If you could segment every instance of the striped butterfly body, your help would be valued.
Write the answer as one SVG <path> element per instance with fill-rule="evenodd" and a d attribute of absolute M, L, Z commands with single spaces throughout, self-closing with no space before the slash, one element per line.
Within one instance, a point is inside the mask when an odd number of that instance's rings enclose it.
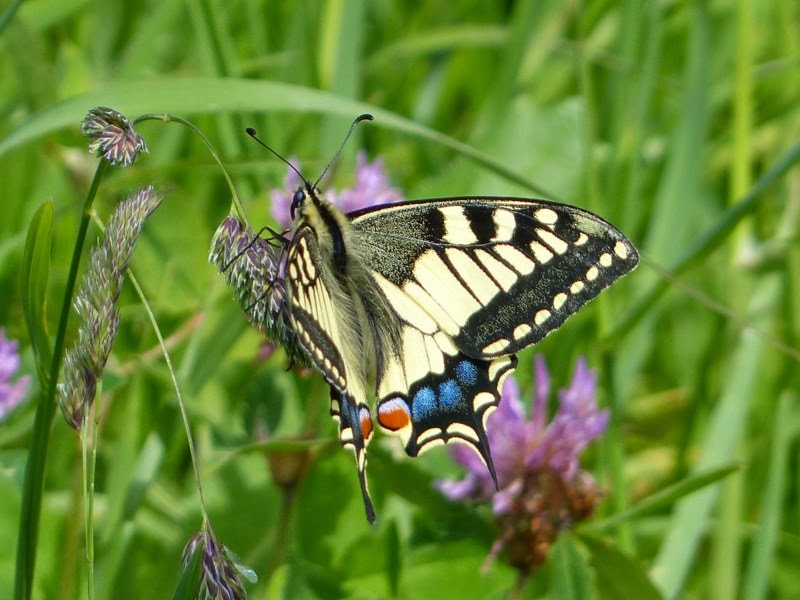
<path fill-rule="evenodd" d="M 516 368 L 516 352 L 540 340 L 611 283 L 637 266 L 639 256 L 633 244 L 611 224 L 582 209 L 545 201 L 514 198 L 454 198 L 391 204 L 344 214 L 308 183 L 294 193 L 292 208 L 294 235 L 287 250 L 286 285 L 288 320 L 299 347 L 331 386 L 331 414 L 338 420 L 340 442 L 354 451 L 368 520 L 373 523 L 375 515 L 366 485 L 366 448 L 373 432 L 373 419 L 367 400 L 374 394 L 377 399 L 375 419 L 382 428 L 400 436 L 408 455 L 414 456 L 441 443 L 462 442 L 473 446 L 497 481 L 485 430 L 486 419 L 499 402 L 503 379 Z"/>

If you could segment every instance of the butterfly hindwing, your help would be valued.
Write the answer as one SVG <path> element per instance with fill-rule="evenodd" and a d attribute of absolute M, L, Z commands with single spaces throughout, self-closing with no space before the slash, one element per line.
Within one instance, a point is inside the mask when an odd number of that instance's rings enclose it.
<path fill-rule="evenodd" d="M 377 280 L 394 309 L 412 319 L 423 313 L 435 321 L 438 327 L 452 337 L 459 349 L 470 357 L 487 358 L 510 355 L 542 339 L 597 294 L 638 263 L 638 254 L 632 244 L 613 226 L 589 212 L 569 206 L 542 201 L 507 198 L 456 198 L 452 199 L 404 203 L 357 212 L 351 216 Z"/>
<path fill-rule="evenodd" d="M 339 422 L 339 438 L 343 446 L 353 448 L 368 520 L 374 523 L 375 513 L 367 490 L 366 477 L 366 448 L 372 434 L 373 426 L 368 405 L 364 401 L 366 393 L 358 377 L 354 375 L 358 365 L 348 365 L 343 352 L 346 346 L 344 327 L 348 326 L 335 302 L 331 291 L 330 274 L 327 268 L 320 263 L 320 254 L 317 241 L 312 228 L 304 227 L 297 231 L 288 250 L 286 269 L 290 321 L 301 347 L 314 366 L 322 373 L 331 388 L 331 414 Z"/>
<path fill-rule="evenodd" d="M 400 385 L 395 384 L 395 391 L 386 391 L 392 388 L 391 382 L 385 380 L 376 411 L 377 422 L 386 430 L 400 436 L 406 451 L 410 456 L 416 456 L 430 448 L 444 443 L 461 442 L 471 444 L 484 461 L 492 476 L 496 478 L 485 429 L 486 419 L 499 403 L 503 380 L 516 367 L 516 357 L 512 356 L 489 360 L 472 359 L 459 352 L 452 356 L 442 355 L 444 369 L 430 371 L 420 378 L 411 382 L 400 379 Z"/>

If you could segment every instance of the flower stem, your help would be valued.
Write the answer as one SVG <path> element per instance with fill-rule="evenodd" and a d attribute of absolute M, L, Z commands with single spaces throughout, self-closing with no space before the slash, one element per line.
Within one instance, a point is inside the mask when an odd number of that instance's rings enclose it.
<path fill-rule="evenodd" d="M 201 482 L 199 463 L 184 400 L 167 344 L 158 324 L 156 317 L 141 285 L 129 267 L 126 271 L 127 277 L 133 286 L 144 308 L 158 341 L 173 383 L 187 438 L 188 445 L 199 497 L 203 521 L 207 523 L 208 519 Z M 94 219 L 102 231 L 105 225 L 98 219 Z"/>
<path fill-rule="evenodd" d="M 156 114 L 151 114 L 140 115 L 133 122 L 134 125 L 147 120 L 156 120 L 164 122 L 175 122 L 186 126 L 194 132 L 201 140 L 205 145 L 214 160 L 219 166 L 228 185 L 231 193 L 233 213 L 250 228 L 250 225 L 246 218 L 246 215 L 231 178 L 220 157 L 216 150 L 209 140 L 198 127 L 186 119 L 166 113 Z"/>
<path fill-rule="evenodd" d="M 208 524 L 209 520 L 205 503 L 201 481 L 199 462 L 186 408 L 185 403 L 167 345 L 151 307 L 138 281 L 130 269 L 128 269 L 127 275 L 142 303 L 158 340 L 163 355 L 176 393 L 179 408 L 184 426 L 199 497 L 201 512 L 204 524 Z"/>
<path fill-rule="evenodd" d="M 95 400 L 85 413 L 80 433 L 82 452 L 82 463 L 84 502 L 85 546 L 87 566 L 87 600 L 94 600 L 95 596 L 94 579 L 94 534 L 93 530 L 94 514 L 94 500 L 96 469 L 96 454 L 98 427 L 96 408 L 102 392 L 102 382 L 98 382 Z"/>
<path fill-rule="evenodd" d="M 514 585 L 510 592 L 510 600 L 520 600 L 524 597 L 524 593 L 525 585 L 527 581 L 528 577 L 528 573 L 521 570 L 518 570 Z"/>

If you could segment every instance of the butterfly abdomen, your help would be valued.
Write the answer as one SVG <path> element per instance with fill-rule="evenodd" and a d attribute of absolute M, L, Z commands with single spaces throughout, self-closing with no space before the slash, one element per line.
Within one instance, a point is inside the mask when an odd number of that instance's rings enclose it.
<path fill-rule="evenodd" d="M 300 228 L 308 228 L 316 238 L 318 258 L 316 266 L 331 298 L 331 319 L 335 321 L 342 335 L 344 360 L 347 365 L 354 370 L 365 389 L 369 389 L 374 383 L 385 353 L 394 351 L 398 347 L 399 327 L 397 320 L 384 297 L 376 287 L 358 243 L 358 238 L 347 216 L 325 199 L 314 195 L 300 206 Z"/>

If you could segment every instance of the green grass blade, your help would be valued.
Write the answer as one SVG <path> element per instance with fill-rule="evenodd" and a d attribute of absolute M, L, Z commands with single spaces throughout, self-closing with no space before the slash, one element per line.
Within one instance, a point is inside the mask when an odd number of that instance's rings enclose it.
<path fill-rule="evenodd" d="M 320 87 L 346 98 L 357 98 L 361 95 L 360 83 L 362 79 L 362 64 L 365 15 L 365 2 L 361 0 L 334 0 L 325 3 L 320 24 L 318 58 Z M 341 143 L 343 134 L 354 114 L 347 119 L 326 119 L 323 125 L 319 142 L 322 155 L 332 156 Z M 356 149 L 350 146 L 351 152 Z"/>
<path fill-rule="evenodd" d="M 54 211 L 52 202 L 47 202 L 41 206 L 32 219 L 26 240 L 23 258 L 22 283 L 22 302 L 25 318 L 36 360 L 36 366 L 43 389 L 49 377 L 49 370 L 52 359 L 52 350 L 46 323 L 46 291 L 49 277 Z"/>
<path fill-rule="evenodd" d="M 633 599 L 642 600 L 657 600 L 662 597 L 650 579 L 643 565 L 636 559 L 622 552 L 615 546 L 607 541 L 582 534 L 579 539 L 588 550 L 590 563 L 594 571 L 599 597 L 604 599 L 623 600 Z"/>
<path fill-rule="evenodd" d="M 550 573 L 550 583 L 549 592 L 551 597 L 560 600 L 579 600 L 592 597 L 592 575 L 586 554 L 571 532 L 564 532 L 557 540 L 551 549 L 547 562 Z"/>
<path fill-rule="evenodd" d="M 15 581 L 15 599 L 25 600 L 31 597 L 33 577 L 36 559 L 40 509 L 44 475 L 44 466 L 54 406 L 52 396 L 47 392 L 51 387 L 48 383 L 52 375 L 48 370 L 53 357 L 45 322 L 45 297 L 49 275 L 50 255 L 54 212 L 52 203 L 47 202 L 35 214 L 29 229 L 24 252 L 22 281 L 23 307 L 35 355 L 42 390 L 39 397 L 29 455 L 26 467 L 18 536 Z"/>
<path fill-rule="evenodd" d="M 32 115 L 0 142 L 0 157 L 21 145 L 79 122 L 89 108 L 96 106 L 111 106 L 127 115 L 157 112 L 175 113 L 184 116 L 196 114 L 215 114 L 230 111 L 249 111 L 255 113 L 266 113 L 276 111 L 308 112 L 345 117 L 349 120 L 362 113 L 372 113 L 376 120 L 369 125 L 388 128 L 447 147 L 503 177 L 536 193 L 543 193 L 542 187 L 509 168 L 506 163 L 496 160 L 467 144 L 379 107 L 308 87 L 269 81 L 216 78 L 188 78 L 124 82 L 108 85 L 100 92 L 93 92 L 72 98 Z"/>
<path fill-rule="evenodd" d="M 793 437 L 796 433 L 792 417 L 796 406 L 793 393 L 786 391 L 779 400 L 773 424 L 772 442 L 766 484 L 761 505 L 759 524 L 751 548 L 743 581 L 743 598 L 754 600 L 767 597 L 771 572 L 773 568 L 778 535 L 780 529 L 782 516 L 782 507 L 787 490 L 787 475 L 790 471 L 791 447 L 796 443 Z"/>
<path fill-rule="evenodd" d="M 694 492 L 723 479 L 740 468 L 738 464 L 724 465 L 694 474 L 647 497 L 626 511 L 614 515 L 608 518 L 587 524 L 583 531 L 595 531 L 607 529 L 614 527 L 624 522 L 658 510 L 674 503 L 678 500 Z"/>

